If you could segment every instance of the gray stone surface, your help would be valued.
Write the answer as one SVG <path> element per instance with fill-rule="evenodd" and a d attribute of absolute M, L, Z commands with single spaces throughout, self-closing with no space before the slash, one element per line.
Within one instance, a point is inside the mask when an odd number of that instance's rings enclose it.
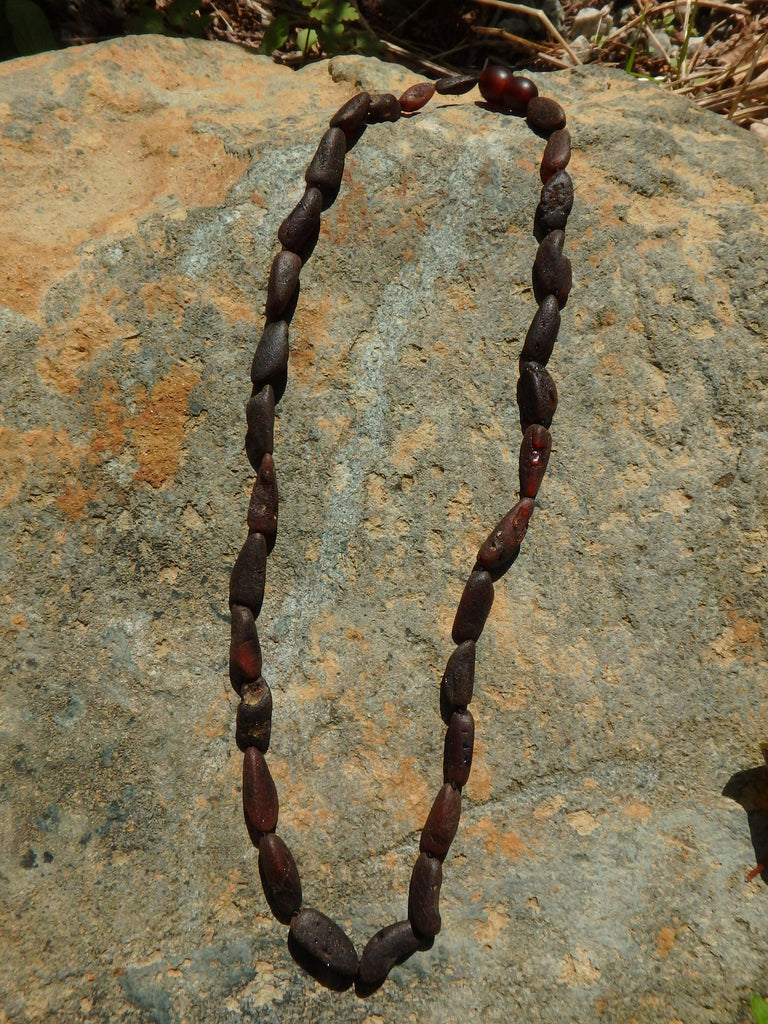
<path fill-rule="evenodd" d="M 330 115 L 360 85 L 399 90 L 414 79 L 403 69 L 350 58 L 292 73 L 231 47 L 143 37 L 0 65 L 0 493 L 2 589 L 0 711 L 0 1020 L 181 1022 L 304 1021 L 747 1022 L 749 992 L 766 990 L 767 886 L 743 881 L 753 859 L 744 812 L 718 794 L 732 772 L 756 763 L 768 729 L 765 584 L 768 519 L 768 229 L 766 151 L 749 134 L 631 77 L 592 68 L 540 80 L 569 110 L 577 200 L 567 236 L 576 281 L 551 367 L 560 391 L 553 456 L 523 553 L 498 592 L 478 656 L 476 753 L 458 836 L 444 868 L 443 929 L 430 953 L 415 955 L 367 1002 L 321 989 L 288 958 L 284 930 L 267 912 L 240 808 L 240 757 L 233 740 L 235 699 L 226 678 L 228 570 L 242 541 L 251 474 L 241 448 L 249 367 L 279 222 L 300 196 L 303 171 Z M 456 603 L 477 546 L 514 499 L 519 432 L 514 401 L 515 358 L 534 308 L 529 282 L 540 141 L 519 121 L 479 109 L 471 96 L 434 102 L 416 118 L 370 129 L 348 159 L 344 185 L 302 279 L 286 395 L 278 410 L 276 458 L 283 505 L 260 629 L 276 713 L 269 759 L 281 796 L 280 831 L 297 856 L 307 902 L 342 921 L 357 945 L 402 914 L 420 828 L 442 777 L 437 691 Z"/>

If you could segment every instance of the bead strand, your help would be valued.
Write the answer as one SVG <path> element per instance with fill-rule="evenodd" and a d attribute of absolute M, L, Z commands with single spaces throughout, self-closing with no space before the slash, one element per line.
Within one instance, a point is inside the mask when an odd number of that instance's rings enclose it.
<path fill-rule="evenodd" d="M 538 96 L 536 84 L 501 67 L 489 67 L 479 75 L 459 75 L 413 85 L 401 95 L 358 93 L 334 114 L 305 173 L 306 192 L 281 224 L 277 235 L 282 247 L 271 264 L 265 309 L 266 325 L 254 355 L 251 370 L 252 394 L 246 406 L 246 454 L 256 474 L 248 509 L 248 535 L 231 572 L 229 597 L 231 613 L 230 680 L 241 701 L 237 709 L 236 742 L 243 754 L 243 812 L 248 833 L 258 852 L 258 868 L 266 901 L 275 919 L 289 926 L 288 948 L 296 961 L 329 988 L 344 989 L 354 982 L 361 996 L 376 990 L 396 964 L 432 944 L 441 927 L 439 903 L 443 863 L 459 827 L 463 788 L 469 777 L 473 756 L 474 720 L 468 707 L 473 697 L 476 646 L 494 600 L 494 585 L 515 562 L 530 521 L 551 451 L 550 427 L 557 405 L 557 388 L 546 367 L 560 328 L 560 314 L 571 288 L 571 265 L 563 253 L 564 231 L 573 203 L 573 185 L 566 170 L 572 148 L 564 111 L 556 101 Z M 455 645 L 440 683 L 440 714 L 446 726 L 443 759 L 443 779 L 423 827 L 409 888 L 406 919 L 382 928 L 367 943 L 360 958 L 341 926 L 316 909 L 304 906 L 299 873 L 292 853 L 277 833 L 279 798 L 266 759 L 271 734 L 272 694 L 262 675 L 262 656 L 256 625 L 264 595 L 267 559 L 276 541 L 279 498 L 273 454 L 275 408 L 285 392 L 289 353 L 288 328 L 298 296 L 300 272 L 319 236 L 321 213 L 332 204 L 341 184 L 346 154 L 370 124 L 398 120 L 421 109 L 435 94 L 460 96 L 477 86 L 490 108 L 525 117 L 535 134 L 548 138 L 539 169 L 543 185 L 532 231 L 539 244 L 532 269 L 532 286 L 537 308 L 520 353 L 516 394 L 522 434 L 519 463 L 519 498 L 481 545 L 459 601 L 451 635 Z"/>

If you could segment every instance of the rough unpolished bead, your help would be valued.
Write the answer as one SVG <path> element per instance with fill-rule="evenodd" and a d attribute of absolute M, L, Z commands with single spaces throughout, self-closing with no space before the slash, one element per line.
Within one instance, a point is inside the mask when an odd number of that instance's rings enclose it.
<path fill-rule="evenodd" d="M 410 881 L 408 907 L 408 917 L 414 931 L 419 936 L 434 936 L 440 931 L 441 921 L 439 910 L 439 898 L 442 879 L 442 863 L 438 858 L 430 857 L 426 852 L 420 852 L 415 862 Z"/>
<path fill-rule="evenodd" d="M 557 407 L 558 398 L 556 386 L 553 379 L 546 368 L 536 363 L 526 361 L 521 363 L 516 395 L 519 408 L 521 428 L 523 432 L 533 423 L 538 423 L 549 428 Z"/>
<path fill-rule="evenodd" d="M 548 136 L 555 131 L 564 128 L 566 124 L 566 115 L 562 106 L 553 99 L 537 96 L 530 101 L 527 110 L 527 119 L 531 128 L 542 135 Z"/>
<path fill-rule="evenodd" d="M 285 249 L 297 254 L 301 254 L 308 241 L 319 227 L 323 201 L 322 193 L 319 188 L 311 186 L 306 189 L 300 201 L 287 217 L 282 222 L 278 230 L 278 238 Z"/>
<path fill-rule="evenodd" d="M 521 360 L 536 362 L 542 366 L 546 365 L 551 355 L 560 327 L 561 319 L 557 297 L 552 294 L 546 296 L 541 302 L 528 330 L 521 355 Z"/>
<path fill-rule="evenodd" d="M 432 82 L 420 82 L 406 89 L 400 97 L 399 102 L 402 112 L 412 112 L 421 109 L 431 99 L 435 92 L 435 84 Z"/>
<path fill-rule="evenodd" d="M 255 618 L 250 608 L 235 603 L 231 608 L 231 636 L 229 656 L 229 675 L 232 686 L 239 695 L 244 685 L 259 678 L 262 668 L 262 655 L 255 623 Z"/>
<path fill-rule="evenodd" d="M 272 913 L 278 921 L 284 924 L 290 924 L 291 919 L 300 909 L 302 901 L 302 891 L 298 869 L 290 850 L 280 837 L 273 833 L 262 835 L 258 845 L 258 868 L 265 897 Z"/>
<path fill-rule="evenodd" d="M 251 379 L 254 389 L 258 390 L 268 384 L 273 387 L 275 404 L 279 401 L 285 391 L 289 353 L 289 344 L 288 323 L 283 320 L 277 320 L 266 325 L 254 355 L 251 368 Z"/>
<path fill-rule="evenodd" d="M 359 961 L 354 945 L 340 926 L 330 918 L 313 908 L 303 908 L 291 919 L 289 938 L 289 944 L 309 959 L 307 966 L 311 972 L 313 964 L 341 980 L 353 980 L 358 971 Z"/>
<path fill-rule="evenodd" d="M 481 634 L 491 608 L 494 597 L 494 589 L 491 574 L 484 570 L 473 570 L 468 579 L 461 597 L 452 629 L 452 638 L 457 645 L 467 640 L 477 640 Z"/>
<path fill-rule="evenodd" d="M 469 710 L 453 712 L 446 733 L 444 745 L 443 768 L 444 782 L 454 784 L 460 787 L 466 784 L 469 777 L 473 754 L 474 732 L 474 720 Z"/>
<path fill-rule="evenodd" d="M 331 119 L 330 126 L 339 128 L 344 131 L 348 141 L 353 137 L 366 121 L 367 116 L 371 101 L 371 95 L 364 91 L 355 95 L 342 106 Z"/>
<path fill-rule="evenodd" d="M 500 521 L 480 548 L 476 558 L 476 564 L 490 573 L 493 579 L 499 579 L 510 567 L 516 558 L 527 529 L 529 521 L 534 509 L 534 501 L 529 498 L 523 498 L 514 505 Z"/>
<path fill-rule="evenodd" d="M 423 943 L 414 933 L 409 921 L 405 920 L 385 927 L 375 934 L 367 943 L 360 958 L 359 983 L 367 989 L 377 988 L 384 981 L 393 967 L 406 959 L 423 947 Z"/>
<path fill-rule="evenodd" d="M 299 256 L 283 248 L 275 257 L 272 263 L 268 285 L 265 312 L 266 320 L 271 321 L 279 319 L 288 306 L 297 288 L 302 262 Z"/>
<path fill-rule="evenodd" d="M 273 453 L 274 436 L 275 394 L 271 385 L 266 385 L 250 398 L 246 406 L 247 431 L 245 441 L 246 454 L 253 468 L 258 472 L 264 455 Z"/>
<path fill-rule="evenodd" d="M 248 527 L 251 532 L 261 533 L 265 539 L 268 553 L 274 546 L 277 532 L 279 499 L 273 455 L 267 452 L 262 459 L 252 491 L 249 504 L 247 519 Z"/>
<path fill-rule="evenodd" d="M 435 83 L 436 93 L 443 95 L 461 95 L 470 91 L 478 84 L 479 76 L 470 74 L 447 76 L 440 79 Z"/>
<path fill-rule="evenodd" d="M 258 533 L 250 533 L 239 553 L 232 571 L 230 579 L 229 597 L 230 607 L 234 605 L 243 605 L 250 609 L 255 618 L 259 617 L 264 595 L 266 572 L 267 550 L 266 541 L 263 535 Z"/>
<path fill-rule="evenodd" d="M 548 429 L 538 424 L 532 424 L 526 431 L 521 442 L 519 470 L 521 498 L 535 498 L 546 470 L 551 450 L 552 439 Z"/>
<path fill-rule="evenodd" d="M 563 230 L 552 230 L 539 245 L 533 266 L 532 275 L 533 290 L 537 302 L 541 303 L 547 295 L 554 294 L 557 298 L 561 310 L 565 304 L 572 285 L 572 274 L 570 261 L 562 253 L 565 237 Z"/>
<path fill-rule="evenodd" d="M 342 179 L 346 149 L 346 137 L 344 132 L 341 128 L 334 126 L 328 129 L 321 139 L 315 154 L 305 173 L 305 180 L 308 185 L 317 187 L 323 195 L 325 201 L 331 200 L 338 190 Z"/>
<path fill-rule="evenodd" d="M 240 703 L 237 710 L 236 725 L 236 744 L 244 752 L 250 747 L 255 747 L 263 753 L 268 750 L 271 732 L 271 723 L 273 702 L 271 692 L 263 677 L 246 684 L 242 687 Z"/>
<path fill-rule="evenodd" d="M 243 788 L 242 792 L 245 823 L 254 846 L 258 846 L 262 835 L 274 831 L 277 824 L 279 807 L 277 791 L 262 752 L 255 747 L 249 747 L 245 752 L 243 764 Z"/>
<path fill-rule="evenodd" d="M 373 95 L 367 117 L 368 123 L 395 122 L 401 117 L 401 109 L 399 101 L 394 95 L 388 93 Z"/>
<path fill-rule="evenodd" d="M 475 640 L 466 640 L 458 645 L 449 658 L 441 681 L 440 700 L 441 714 L 447 725 L 450 720 L 451 716 L 457 708 L 465 708 L 471 701 L 473 694 L 475 663 Z"/>
<path fill-rule="evenodd" d="M 537 238 L 542 238 L 549 232 L 556 229 L 564 229 L 573 206 L 574 194 L 572 180 L 566 171 L 562 170 L 557 172 L 546 181 L 541 191 L 540 201 L 535 214 L 535 234 Z"/>
<path fill-rule="evenodd" d="M 421 834 L 420 845 L 420 850 L 442 859 L 446 855 L 455 836 L 459 823 L 461 811 L 461 796 L 460 791 L 448 782 L 441 787 L 433 804 Z"/>
<path fill-rule="evenodd" d="M 566 128 L 562 128 L 553 132 L 549 138 L 542 157 L 540 172 L 541 181 L 545 182 L 559 170 L 564 170 L 570 161 L 571 151 L 571 139 L 570 134 Z"/>

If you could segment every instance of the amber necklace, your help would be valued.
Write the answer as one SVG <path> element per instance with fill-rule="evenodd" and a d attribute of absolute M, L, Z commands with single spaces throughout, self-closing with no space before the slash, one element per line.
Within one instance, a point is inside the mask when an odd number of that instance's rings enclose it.
<path fill-rule="evenodd" d="M 573 185 L 566 171 L 572 149 L 563 108 L 554 100 L 540 97 L 533 81 L 492 65 L 477 76 L 456 76 L 412 86 L 401 95 L 359 93 L 342 106 L 332 118 L 307 169 L 305 194 L 278 229 L 281 248 L 271 266 L 265 310 L 266 324 L 252 362 L 252 394 L 247 404 L 246 455 L 257 474 L 248 509 L 248 536 L 235 562 L 228 589 L 231 614 L 230 679 L 241 700 L 237 712 L 236 743 L 244 754 L 242 795 L 245 821 L 253 845 L 258 848 L 258 868 L 266 900 L 276 919 L 289 926 L 288 945 L 294 959 L 320 982 L 331 988 L 346 989 L 354 982 L 359 995 L 367 995 L 381 985 L 392 967 L 417 951 L 429 948 L 441 926 L 439 902 L 443 862 L 459 825 L 462 788 L 470 776 L 475 724 L 468 707 L 473 695 L 475 649 L 494 599 L 494 585 L 517 559 L 551 451 L 550 425 L 558 402 L 555 384 L 546 367 L 560 327 L 560 313 L 571 287 L 571 265 L 563 254 L 564 230 L 573 202 Z M 451 635 L 456 647 L 448 660 L 440 688 L 440 713 L 446 725 L 442 782 L 424 826 L 410 882 L 407 918 L 381 929 L 369 940 L 360 957 L 342 927 L 319 911 L 302 905 L 302 890 L 296 863 L 284 841 L 277 835 L 278 795 L 265 758 L 271 734 L 272 694 L 262 674 L 262 657 L 256 626 L 264 595 L 267 558 L 275 543 L 278 517 L 278 494 L 273 456 L 274 412 L 287 384 L 288 328 L 295 307 L 300 271 L 318 239 L 321 212 L 332 204 L 340 187 L 346 154 L 370 124 L 397 120 L 422 108 L 435 94 L 462 95 L 477 85 L 489 107 L 526 118 L 533 132 L 548 139 L 539 170 L 543 186 L 534 221 L 534 235 L 539 243 L 531 276 L 537 308 L 520 354 L 517 398 L 523 435 L 519 463 L 520 497 L 480 547 L 459 602 Z"/>

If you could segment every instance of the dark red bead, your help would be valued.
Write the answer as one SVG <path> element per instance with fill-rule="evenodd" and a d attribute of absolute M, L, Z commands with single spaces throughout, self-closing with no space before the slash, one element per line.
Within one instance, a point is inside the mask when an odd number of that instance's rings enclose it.
<path fill-rule="evenodd" d="M 441 920 L 439 909 L 439 898 L 442 879 L 442 863 L 438 858 L 430 857 L 426 852 L 421 852 L 416 859 L 410 880 L 408 907 L 408 917 L 417 936 L 433 937 L 441 930 Z"/>
<path fill-rule="evenodd" d="M 454 784 L 460 787 L 466 784 L 469 777 L 472 761 L 474 737 L 474 720 L 469 710 L 455 712 L 452 716 L 445 737 L 443 763 L 444 782 Z"/>
<path fill-rule="evenodd" d="M 386 93 L 384 94 L 376 94 L 372 98 L 367 117 L 368 123 L 395 122 L 401 117 L 401 109 L 399 101 L 393 94 Z"/>
<path fill-rule="evenodd" d="M 532 283 L 536 302 L 541 303 L 547 295 L 553 294 L 557 297 L 558 305 L 562 309 L 566 303 L 572 284 L 572 273 L 570 261 L 562 252 L 565 239 L 564 231 L 558 229 L 550 232 L 539 245 L 532 269 Z"/>
<path fill-rule="evenodd" d="M 263 535 L 255 532 L 249 534 L 238 555 L 231 574 L 229 595 L 230 607 L 234 605 L 245 605 L 257 619 L 263 601 L 266 575 L 267 545 Z"/>
<path fill-rule="evenodd" d="M 251 379 L 255 392 L 268 383 L 273 387 L 275 404 L 279 401 L 284 392 L 287 379 L 287 368 L 289 353 L 288 323 L 282 319 L 266 325 L 255 352 L 251 369 Z"/>
<path fill-rule="evenodd" d="M 317 230 L 319 226 L 323 202 L 323 195 L 319 188 L 309 186 L 296 206 L 288 215 L 281 224 L 278 230 L 278 239 L 286 250 L 296 253 L 301 254 L 308 241 Z"/>
<path fill-rule="evenodd" d="M 524 433 L 532 423 L 538 423 L 548 428 L 551 424 L 558 402 L 558 397 L 555 382 L 545 367 L 533 362 L 521 362 L 516 395 L 519 408 L 521 428 Z"/>
<path fill-rule="evenodd" d="M 493 579 L 499 579 L 514 562 L 527 529 L 530 517 L 534 509 L 534 500 L 525 498 L 517 502 L 497 525 L 478 551 L 476 562 L 478 566 L 490 572 Z"/>
<path fill-rule="evenodd" d="M 265 454 L 271 454 L 273 450 L 274 436 L 275 395 L 271 385 L 267 385 L 252 396 L 246 406 L 247 431 L 245 441 L 246 454 L 254 470 L 258 471 Z"/>
<path fill-rule="evenodd" d="M 358 972 L 359 962 L 357 953 L 352 942 L 340 926 L 330 918 L 313 908 L 304 908 L 293 917 L 290 924 L 289 949 L 293 955 L 298 953 L 299 963 L 315 977 L 329 987 L 341 987 L 345 983 L 350 984 Z"/>
<path fill-rule="evenodd" d="M 331 119 L 330 126 L 339 128 L 344 131 L 348 145 L 350 140 L 359 130 L 366 120 L 371 101 L 371 95 L 367 92 L 362 92 L 357 94 L 344 104 Z"/>
<path fill-rule="evenodd" d="M 262 656 L 254 616 L 250 608 L 234 603 L 231 608 L 231 637 L 229 657 L 229 674 L 232 685 L 239 696 L 244 685 L 258 679 L 262 669 Z"/>
<path fill-rule="evenodd" d="M 255 747 L 249 747 L 245 752 L 243 764 L 243 786 L 242 795 L 245 822 L 252 842 L 258 847 L 262 835 L 275 830 L 277 824 L 279 807 L 277 791 L 262 752 Z"/>
<path fill-rule="evenodd" d="M 283 249 L 275 257 L 272 264 L 268 285 L 265 309 L 265 316 L 268 321 L 277 320 L 287 308 L 297 289 L 302 262 L 300 257 L 296 254 Z"/>
<path fill-rule="evenodd" d="M 263 677 L 259 677 L 255 682 L 245 684 L 242 688 L 240 704 L 237 709 L 236 728 L 236 744 L 243 753 L 250 747 L 255 747 L 263 753 L 268 750 L 271 732 L 272 702 L 271 692 Z"/>
<path fill-rule="evenodd" d="M 545 182 L 559 170 L 564 170 L 570 161 L 571 151 L 571 137 L 566 127 L 553 132 L 549 138 L 542 157 L 540 172 L 541 181 Z"/>
<path fill-rule="evenodd" d="M 520 76 L 512 76 L 502 89 L 501 103 L 513 113 L 522 116 L 526 113 L 529 101 L 538 95 L 538 90 L 534 82 L 526 77 Z"/>
<path fill-rule="evenodd" d="M 421 834 L 420 850 L 441 859 L 445 857 L 457 831 L 461 812 L 461 791 L 447 782 L 440 789 L 435 799 Z"/>
<path fill-rule="evenodd" d="M 400 107 L 403 112 L 413 112 L 420 109 L 427 104 L 435 92 L 435 84 L 432 82 L 422 82 L 409 87 L 399 98 Z"/>
<path fill-rule="evenodd" d="M 479 75 L 455 75 L 453 76 L 447 76 L 438 80 L 435 84 L 437 94 L 444 95 L 461 95 L 472 90 L 478 83 Z"/>
<path fill-rule="evenodd" d="M 275 542 L 277 533 L 279 498 L 276 480 L 274 461 L 271 453 L 265 453 L 258 470 L 258 475 L 253 487 L 249 504 L 247 520 L 249 531 L 262 534 L 266 540 L 267 552 L 271 552 Z"/>
<path fill-rule="evenodd" d="M 448 660 L 441 682 L 440 699 L 441 715 L 444 721 L 448 724 L 454 711 L 458 708 L 463 709 L 470 703 L 473 694 L 475 663 L 475 640 L 466 640 L 458 645 Z"/>
<path fill-rule="evenodd" d="M 328 129 L 321 139 L 315 154 L 305 173 L 305 180 L 308 186 L 314 186 L 320 190 L 325 202 L 332 200 L 339 188 L 342 177 L 346 152 L 346 137 L 344 131 L 340 128 L 333 126 Z"/>
<path fill-rule="evenodd" d="M 423 947 L 424 943 L 414 934 L 410 922 L 406 920 L 384 927 L 367 942 L 360 959 L 359 984 L 368 991 L 373 990 L 383 983 L 392 968 Z"/>
<path fill-rule="evenodd" d="M 494 599 L 494 589 L 491 574 L 483 570 L 473 570 L 468 579 L 461 597 L 452 629 L 452 638 L 457 645 L 467 640 L 477 640 L 481 634 Z"/>
<path fill-rule="evenodd" d="M 479 77 L 478 85 L 481 95 L 490 103 L 497 105 L 503 104 L 504 89 L 514 76 L 511 71 L 504 67 L 496 65 L 490 65 L 483 70 Z"/>
<path fill-rule="evenodd" d="M 535 362 L 543 366 L 547 363 L 550 357 L 559 331 L 561 320 L 558 301 L 554 294 L 550 294 L 543 299 L 532 321 L 526 336 L 523 349 L 520 356 L 521 360 Z"/>
<path fill-rule="evenodd" d="M 547 467 L 551 449 L 552 440 L 549 431 L 544 427 L 538 424 L 532 424 L 526 431 L 521 442 L 519 468 L 521 498 L 535 498 Z"/>
<path fill-rule="evenodd" d="M 300 878 L 295 861 L 289 849 L 282 839 L 272 832 L 262 836 L 258 845 L 258 868 L 263 890 L 270 909 L 277 920 L 286 925 L 290 924 L 291 918 L 299 911 L 302 901 L 302 892 Z"/>
<path fill-rule="evenodd" d="M 562 106 L 553 99 L 537 96 L 530 101 L 527 111 L 527 119 L 531 128 L 538 133 L 547 137 L 557 130 L 564 128 L 566 124 L 566 115 Z"/>

